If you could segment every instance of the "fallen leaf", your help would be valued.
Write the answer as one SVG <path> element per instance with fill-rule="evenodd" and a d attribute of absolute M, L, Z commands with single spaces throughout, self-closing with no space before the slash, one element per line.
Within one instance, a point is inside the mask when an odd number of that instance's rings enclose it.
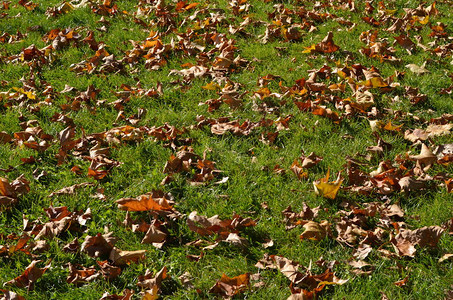
<path fill-rule="evenodd" d="M 315 191 L 316 194 L 330 199 L 335 199 L 343 181 L 343 178 L 341 178 L 341 172 L 338 173 L 337 179 L 333 182 L 328 182 L 330 174 L 330 170 L 328 170 L 325 177 L 315 181 L 313 183 Z"/>
<path fill-rule="evenodd" d="M 324 39 L 319 43 L 313 45 L 309 47 L 305 47 L 305 50 L 301 53 L 330 53 L 338 51 L 340 49 L 339 46 L 335 45 L 334 41 L 333 40 L 333 34 L 332 32 L 328 32 L 328 33 Z"/>
<path fill-rule="evenodd" d="M 118 208 L 122 210 L 133 211 L 144 211 L 157 210 L 155 211 L 164 210 L 172 210 L 173 207 L 168 203 L 166 197 L 153 199 L 153 194 L 146 194 L 140 196 L 136 198 L 122 198 L 116 201 Z"/>
<path fill-rule="evenodd" d="M 126 289 L 121 293 L 124 295 L 110 294 L 107 292 L 105 292 L 99 300 L 130 300 L 132 296 L 135 293 L 133 292 L 135 291 Z"/>
<path fill-rule="evenodd" d="M 394 282 L 394 285 L 401 287 L 406 286 L 408 282 L 409 276 L 406 276 L 404 279 Z"/>
<path fill-rule="evenodd" d="M 34 285 L 36 282 L 45 272 L 50 266 L 50 264 L 46 265 L 44 268 L 40 268 L 35 265 L 41 261 L 39 260 L 35 260 L 30 263 L 30 264 L 24 271 L 21 275 L 5 283 L 4 286 L 8 285 L 12 285 L 21 288 L 25 287 L 30 291 L 34 289 Z"/>
<path fill-rule="evenodd" d="M 425 67 L 425 63 L 422 64 L 424 65 L 419 66 L 415 64 L 410 64 L 406 65 L 406 69 L 407 68 L 414 73 L 418 75 L 426 74 L 427 73 L 431 73 Z"/>
<path fill-rule="evenodd" d="M 145 257 L 146 250 L 126 251 L 120 250 L 114 247 L 111 251 L 109 255 L 109 259 L 113 262 L 114 265 L 119 266 L 129 264 L 132 262 L 138 262 L 139 260 L 143 260 Z"/>
<path fill-rule="evenodd" d="M 4 294 L 2 298 L 0 298 L 2 300 L 26 300 L 26 298 L 14 292 L 8 290 L 2 289 L 0 289 L 0 293 Z"/>
<path fill-rule="evenodd" d="M 77 184 L 67 187 L 61 189 L 57 191 L 51 193 L 48 197 L 52 197 L 56 195 L 65 195 L 75 194 L 76 190 L 86 187 L 90 187 L 95 185 L 95 184 L 87 182 L 85 182 L 83 183 Z"/>
<path fill-rule="evenodd" d="M 94 267 L 88 268 L 82 266 L 78 266 L 79 270 L 73 264 L 69 263 L 68 270 L 69 268 L 69 273 L 67 278 L 65 282 L 70 283 L 77 285 L 91 282 L 100 277 L 101 274 L 97 271 Z"/>
<path fill-rule="evenodd" d="M 153 276 L 153 274 L 150 270 L 146 269 L 145 275 L 140 275 L 138 278 L 137 282 L 137 286 L 138 286 L 146 290 L 153 291 L 152 294 L 156 295 L 157 298 L 157 293 L 161 286 L 163 280 L 167 278 L 168 277 L 167 272 L 167 268 L 164 266 L 162 269 Z"/>
<path fill-rule="evenodd" d="M 102 269 L 100 270 L 102 275 L 105 279 L 112 279 L 117 277 L 121 274 L 122 270 L 120 267 L 115 266 L 111 265 L 108 261 L 97 261 L 98 266 Z"/>
<path fill-rule="evenodd" d="M 81 246 L 81 251 L 86 252 L 89 256 L 94 257 L 98 257 L 109 256 L 113 248 L 113 247 L 117 240 L 117 238 L 113 237 L 113 232 L 102 235 L 99 233 L 94 236 L 87 236 Z"/>
<path fill-rule="evenodd" d="M 437 244 L 444 230 L 442 227 L 436 226 L 432 226 L 428 227 L 424 227 L 414 230 L 401 230 L 391 241 L 400 256 L 405 256 L 414 257 L 416 250 L 415 246 L 424 247 L 428 246 L 433 247 L 437 246 Z"/>
<path fill-rule="evenodd" d="M 230 278 L 224 274 L 222 275 L 221 279 L 217 281 L 214 285 L 209 291 L 211 293 L 216 294 L 224 298 L 230 298 L 236 295 L 245 290 L 249 287 L 250 281 L 250 273 L 246 273 L 235 277 Z"/>
<path fill-rule="evenodd" d="M 419 155 L 412 155 L 408 157 L 411 159 L 416 160 L 418 164 L 422 167 L 424 171 L 427 171 L 433 164 L 437 162 L 437 156 L 433 153 L 429 147 L 424 144 L 422 144 L 421 150 Z"/>
<path fill-rule="evenodd" d="M 329 223 L 327 221 L 323 221 L 320 223 L 312 221 L 307 221 L 303 226 L 305 230 L 300 236 L 300 239 L 308 239 L 316 241 L 320 241 L 321 240 L 326 236 L 328 227 L 329 227 Z"/>

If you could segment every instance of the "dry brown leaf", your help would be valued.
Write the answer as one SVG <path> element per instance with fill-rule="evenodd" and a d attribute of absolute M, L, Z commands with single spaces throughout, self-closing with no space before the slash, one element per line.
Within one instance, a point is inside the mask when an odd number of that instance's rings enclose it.
<path fill-rule="evenodd" d="M 115 278 L 121 274 L 122 270 L 120 267 L 115 266 L 111 265 L 108 261 L 97 261 L 98 266 L 101 268 L 101 273 L 105 279 L 111 279 Z"/>
<path fill-rule="evenodd" d="M 191 274 L 188 272 L 186 272 L 177 278 L 181 281 L 182 286 L 187 289 L 193 289 L 194 287 L 193 283 L 192 282 L 193 278 Z"/>
<path fill-rule="evenodd" d="M 94 236 L 87 236 L 81 246 L 81 251 L 86 252 L 89 256 L 94 257 L 102 257 L 109 256 L 113 249 L 113 245 L 117 242 L 117 238 L 113 237 L 113 232 L 111 232 L 103 235 L 99 233 Z"/>
<path fill-rule="evenodd" d="M 399 286 L 399 287 L 406 286 L 408 282 L 409 278 L 409 276 L 406 276 L 404 279 L 394 282 L 394 285 Z"/>
<path fill-rule="evenodd" d="M 112 295 L 107 292 L 105 292 L 99 300 L 130 300 L 132 296 L 135 293 L 133 292 L 135 291 L 126 289 L 121 293 L 124 295 L 120 295 L 114 294 Z M 82 0 L 84 1 L 86 0 Z"/>
<path fill-rule="evenodd" d="M 160 230 L 154 225 L 150 225 L 149 228 L 141 242 L 143 244 L 151 244 L 157 248 L 159 249 L 162 247 L 166 240 L 167 236 L 167 234 Z"/>
<path fill-rule="evenodd" d="M 21 275 L 5 283 L 4 286 L 8 285 L 12 285 L 21 288 L 26 287 L 29 291 L 33 289 L 36 282 L 45 272 L 50 266 L 50 264 L 46 265 L 44 268 L 40 268 L 35 265 L 41 261 L 39 260 L 35 260 L 30 263 L 30 264 Z"/>
<path fill-rule="evenodd" d="M 424 144 L 422 144 L 421 150 L 419 155 L 413 155 L 409 156 L 409 158 L 417 161 L 417 164 L 424 168 L 422 170 L 426 171 L 434 164 L 437 162 L 437 158 L 434 154 L 429 147 Z"/>
<path fill-rule="evenodd" d="M 414 230 L 401 230 L 391 241 L 400 256 L 405 256 L 414 257 L 416 250 L 415 246 L 417 245 L 421 247 L 429 246 L 434 247 L 436 246 L 444 230 L 442 227 L 436 226 L 432 226 L 428 227 L 424 227 Z"/>
<path fill-rule="evenodd" d="M 313 45 L 309 47 L 305 47 L 305 50 L 301 53 L 324 53 L 322 54 L 331 53 L 340 50 L 339 46 L 335 45 L 334 41 L 333 40 L 333 34 L 332 32 L 328 32 L 326 36 L 321 42 L 317 44 L 313 44 Z"/>
<path fill-rule="evenodd" d="M 312 221 L 307 221 L 303 226 L 305 230 L 300 236 L 300 239 L 308 239 L 316 241 L 319 241 L 323 239 L 327 234 L 327 229 L 329 228 L 329 224 L 327 221 L 323 221 L 320 223 Z"/>
<path fill-rule="evenodd" d="M 8 290 L 2 289 L 0 289 L 0 293 L 4 294 L 3 295 L 3 296 L 0 300 L 26 300 L 26 298 L 14 292 Z"/>
<path fill-rule="evenodd" d="M 120 250 L 115 247 L 114 246 L 109 255 L 109 259 L 113 262 L 114 265 L 119 266 L 125 265 L 130 263 L 133 262 L 137 263 L 139 260 L 143 260 L 145 257 L 146 250 L 126 251 Z"/>
<path fill-rule="evenodd" d="M 76 192 L 76 190 L 86 187 L 90 187 L 96 185 L 93 183 L 85 182 L 83 183 L 77 184 L 67 187 L 61 189 L 57 191 L 51 193 L 48 197 L 51 197 L 57 195 L 68 195 L 75 194 Z"/>
<path fill-rule="evenodd" d="M 77 267 L 82 269 L 77 269 L 73 264 L 69 263 L 68 270 L 69 268 L 69 273 L 67 278 L 66 281 L 68 283 L 72 283 L 76 285 L 82 284 L 84 283 L 88 283 L 100 277 L 101 275 L 94 267 L 88 268 L 81 266 L 77 266 Z"/>
<path fill-rule="evenodd" d="M 157 295 L 157 291 L 160 289 L 162 281 L 168 277 L 167 272 L 167 268 L 164 266 L 162 269 L 153 276 L 152 272 L 148 270 L 146 270 L 145 275 L 141 275 L 138 277 L 137 286 L 138 286 L 146 290 L 155 290 Z"/>
<path fill-rule="evenodd" d="M 250 273 L 246 273 L 235 277 L 231 278 L 223 274 L 220 280 L 215 283 L 213 287 L 208 291 L 211 293 L 216 294 L 226 299 L 234 296 L 245 290 L 249 287 L 250 281 Z"/>

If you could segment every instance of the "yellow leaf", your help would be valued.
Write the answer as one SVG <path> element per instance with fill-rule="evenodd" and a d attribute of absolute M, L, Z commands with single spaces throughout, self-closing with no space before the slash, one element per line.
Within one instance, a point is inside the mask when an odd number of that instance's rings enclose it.
<path fill-rule="evenodd" d="M 218 84 L 214 82 L 211 82 L 209 83 L 206 85 L 201 87 L 204 89 L 207 90 L 220 90 L 221 88 Z"/>
<path fill-rule="evenodd" d="M 364 81 L 358 82 L 359 85 L 362 85 L 373 88 L 382 87 L 386 87 L 389 85 L 380 77 L 374 77 Z"/>
<path fill-rule="evenodd" d="M 313 182 L 315 193 L 326 198 L 333 199 L 335 199 L 343 181 L 341 177 L 339 171 L 337 179 L 333 182 L 328 182 L 330 174 L 330 170 L 329 169 L 325 177 L 320 179 Z"/>
<path fill-rule="evenodd" d="M 384 130 L 393 131 L 400 131 L 401 127 L 404 125 L 400 124 L 402 125 L 393 125 L 390 120 L 383 128 Z"/>
<path fill-rule="evenodd" d="M 66 2 L 64 2 L 59 8 L 59 9 L 62 13 L 66 13 L 65 14 L 74 9 L 74 8 L 70 3 Z"/>
<path fill-rule="evenodd" d="M 429 21 L 429 15 L 428 15 L 424 17 L 416 17 L 418 22 L 423 25 L 426 25 Z"/>
<path fill-rule="evenodd" d="M 312 53 L 316 48 L 316 44 L 314 44 L 309 47 L 303 47 L 307 50 L 305 50 L 301 53 Z"/>
<path fill-rule="evenodd" d="M 26 95 L 29 99 L 33 100 L 37 97 L 36 96 L 33 92 L 29 91 L 28 92 L 26 91 L 22 88 L 13 87 L 14 90 Z"/>
<path fill-rule="evenodd" d="M 153 290 L 146 290 L 142 299 L 143 300 L 153 300 L 158 299 L 158 288 L 155 284 L 152 289 Z"/>

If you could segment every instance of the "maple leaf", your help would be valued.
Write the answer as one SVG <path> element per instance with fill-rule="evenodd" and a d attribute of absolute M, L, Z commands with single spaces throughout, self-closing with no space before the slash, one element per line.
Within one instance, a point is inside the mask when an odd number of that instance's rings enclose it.
<path fill-rule="evenodd" d="M 137 282 L 137 286 L 138 286 L 145 289 L 145 295 L 146 299 L 157 299 L 158 291 L 160 288 L 163 280 L 169 277 L 167 273 L 167 267 L 164 266 L 162 269 L 153 276 L 153 274 L 150 270 L 146 269 L 145 275 L 140 275 L 138 278 Z"/>
<path fill-rule="evenodd" d="M 217 281 L 214 285 L 209 291 L 210 293 L 217 294 L 224 298 L 229 298 L 234 296 L 248 288 L 250 281 L 250 273 L 245 273 L 231 278 L 222 273 L 221 279 Z"/>
<path fill-rule="evenodd" d="M 286 223 L 285 229 L 288 230 L 295 228 L 298 225 L 303 225 L 309 220 L 313 220 L 318 215 L 320 208 L 319 206 L 313 209 L 311 209 L 304 201 L 302 204 L 303 207 L 301 212 L 300 213 L 296 213 L 292 211 L 292 206 L 288 206 L 285 210 L 282 211 L 284 218 L 285 225 Z"/>
<path fill-rule="evenodd" d="M 318 44 L 314 44 L 311 46 L 306 48 L 302 53 L 330 53 L 340 50 L 339 46 L 335 45 L 333 39 L 333 34 L 332 32 L 328 32 L 327 36 L 319 43 Z"/>
<path fill-rule="evenodd" d="M 150 225 L 149 228 L 141 242 L 143 244 L 151 244 L 157 248 L 162 248 L 162 247 L 166 240 L 167 236 L 167 234 L 160 230 L 159 229 L 158 227 L 154 225 Z"/>
<path fill-rule="evenodd" d="M 429 147 L 424 144 L 423 143 L 420 152 L 420 154 L 416 155 L 412 155 L 408 158 L 415 160 L 419 166 L 423 167 L 423 170 L 426 171 L 435 163 L 437 162 L 437 156 L 433 153 Z"/>
<path fill-rule="evenodd" d="M 8 208 L 17 203 L 18 201 L 18 197 L 29 192 L 30 191 L 29 182 L 23 175 L 21 175 L 13 181 L 9 182 L 7 178 L 0 177 L 0 208 L 4 207 Z"/>
<path fill-rule="evenodd" d="M 30 263 L 30 264 L 21 275 L 5 283 L 4 285 L 12 285 L 20 288 L 25 287 L 29 290 L 33 290 L 35 282 L 41 277 L 50 266 L 50 263 L 43 268 L 40 268 L 35 265 L 41 261 L 39 260 L 35 260 Z"/>
<path fill-rule="evenodd" d="M 12 139 L 11 134 L 10 136 L 7 132 L 3 131 L 0 131 L 0 143 L 5 144 L 9 143 Z"/>
<path fill-rule="evenodd" d="M 7 290 L 3 289 L 0 289 L 0 293 L 4 294 L 2 295 L 4 296 L 0 299 L 3 300 L 26 300 L 26 298 L 22 296 L 17 294 L 17 293 Z"/>
<path fill-rule="evenodd" d="M 171 210 L 174 208 L 167 202 L 166 197 L 153 199 L 153 194 L 145 194 L 147 195 L 142 195 L 136 198 L 122 198 L 116 201 L 118 208 L 122 210 L 133 211 L 149 211 L 153 210 L 157 211 L 166 210 Z"/>
<path fill-rule="evenodd" d="M 406 65 L 407 68 L 414 73 L 418 75 L 426 74 L 431 72 L 425 68 L 425 66 L 426 62 L 419 66 L 415 64 L 410 64 Z"/>
<path fill-rule="evenodd" d="M 2 196 L 11 197 L 15 197 L 16 195 L 16 194 L 9 182 L 8 179 L 0 177 L 0 193 Z"/>
<path fill-rule="evenodd" d="M 145 257 L 146 250 L 142 250 L 130 251 L 120 250 L 115 247 L 114 246 L 109 255 L 109 259 L 113 262 L 114 265 L 119 266 L 129 264 L 132 262 L 138 262 L 139 260 L 143 260 Z"/>
<path fill-rule="evenodd" d="M 326 235 L 329 229 L 329 225 L 331 225 L 326 221 L 325 220 L 320 223 L 313 221 L 307 221 L 303 226 L 305 230 L 300 236 L 300 240 L 307 239 L 313 240 L 315 241 L 319 241 L 323 239 Z"/>
<path fill-rule="evenodd" d="M 79 285 L 84 283 L 88 283 L 100 277 L 101 274 L 97 271 L 94 267 L 88 268 L 78 265 L 76 266 L 80 269 L 77 269 L 75 265 L 69 263 L 68 267 L 69 271 L 68 278 L 67 276 L 66 282 L 68 283 L 72 283 L 76 285 Z"/>
<path fill-rule="evenodd" d="M 301 167 L 304 168 L 310 168 L 316 165 L 322 161 L 324 159 L 313 152 L 311 152 L 308 156 L 302 155 L 301 155 L 299 159 L 301 160 Z"/>
<path fill-rule="evenodd" d="M 126 289 L 121 293 L 124 295 L 110 294 L 107 292 L 105 292 L 99 300 L 130 300 L 132 296 L 135 293 L 133 292 L 135 291 Z"/>
<path fill-rule="evenodd" d="M 330 174 L 330 170 L 328 170 L 325 177 L 315 181 L 313 183 L 315 191 L 316 194 L 330 199 L 335 199 L 343 181 L 343 178 L 341 178 L 341 172 L 338 173 L 337 179 L 333 182 L 328 182 Z"/>
<path fill-rule="evenodd" d="M 94 236 L 87 236 L 81 246 L 81 251 L 86 252 L 89 256 L 94 257 L 108 256 L 112 250 L 115 243 L 116 243 L 117 239 L 113 236 L 113 232 L 102 235 L 99 233 Z"/>
<path fill-rule="evenodd" d="M 52 197 L 55 195 L 68 195 L 75 194 L 76 190 L 80 189 L 84 187 L 90 187 L 95 185 L 95 184 L 87 182 L 82 183 L 78 184 L 77 184 L 67 187 L 61 189 L 57 191 L 51 193 L 48 197 Z"/>
<path fill-rule="evenodd" d="M 403 230 L 394 237 L 391 241 L 400 256 L 407 256 L 414 257 L 416 250 L 415 246 L 425 247 L 426 246 L 435 247 L 440 239 L 441 236 L 444 231 L 443 227 L 435 226 L 431 226 L 429 227 L 424 227 L 414 230 Z"/>

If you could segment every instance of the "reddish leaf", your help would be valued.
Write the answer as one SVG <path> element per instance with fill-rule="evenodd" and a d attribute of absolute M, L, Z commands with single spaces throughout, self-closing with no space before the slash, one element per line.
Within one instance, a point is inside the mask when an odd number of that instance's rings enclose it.
<path fill-rule="evenodd" d="M 36 282 L 45 272 L 50 266 L 50 264 L 46 265 L 44 268 L 40 268 L 35 265 L 41 261 L 37 260 L 35 260 L 31 262 L 31 263 L 20 276 L 16 277 L 16 278 L 5 283 L 5 285 L 12 285 L 20 288 L 25 287 L 29 290 L 33 290 L 34 286 Z"/>

